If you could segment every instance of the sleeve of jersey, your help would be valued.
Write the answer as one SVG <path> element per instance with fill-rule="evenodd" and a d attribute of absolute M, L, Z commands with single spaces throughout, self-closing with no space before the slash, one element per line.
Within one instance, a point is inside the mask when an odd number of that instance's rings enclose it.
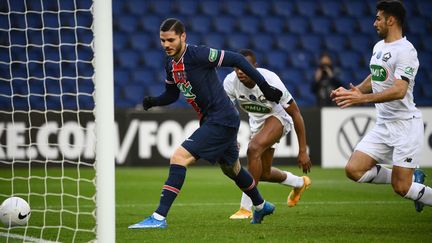
<path fill-rule="evenodd" d="M 259 87 L 262 87 L 263 85 L 267 85 L 267 83 L 263 76 L 246 60 L 246 58 L 239 54 L 234 52 L 228 51 L 223 51 L 222 50 L 223 54 L 221 54 L 221 60 L 219 60 L 219 66 L 228 67 L 236 67 L 243 71 L 246 74 L 253 80 L 254 80 Z"/>
<path fill-rule="evenodd" d="M 203 63 L 207 63 L 209 67 L 221 67 L 219 66 L 228 67 L 237 67 L 240 69 L 256 82 L 259 87 L 268 85 L 266 81 L 262 75 L 246 60 L 246 58 L 239 54 L 234 52 L 222 50 L 217 50 L 212 48 L 202 47 L 197 47 L 195 54 L 195 58 L 196 58 Z"/>
<path fill-rule="evenodd" d="M 411 50 L 407 51 L 400 52 L 396 63 L 395 72 L 394 74 L 396 79 L 399 79 L 404 80 L 408 82 L 412 82 L 414 79 L 419 65 L 417 57 L 417 53 L 415 49 L 413 47 Z"/>
<path fill-rule="evenodd" d="M 165 92 L 160 95 L 159 96 L 154 98 L 155 101 L 157 106 L 163 106 L 168 105 L 175 102 L 179 97 L 179 90 L 175 84 L 171 84 L 167 82 L 165 86 Z"/>
<path fill-rule="evenodd" d="M 293 97 L 292 96 L 277 74 L 276 74 L 272 72 L 270 73 L 268 73 L 265 78 L 269 83 L 271 85 L 275 87 L 281 91 L 282 92 L 282 96 L 279 103 L 280 104 L 284 107 L 282 108 L 287 108 L 291 103 L 293 101 Z"/>

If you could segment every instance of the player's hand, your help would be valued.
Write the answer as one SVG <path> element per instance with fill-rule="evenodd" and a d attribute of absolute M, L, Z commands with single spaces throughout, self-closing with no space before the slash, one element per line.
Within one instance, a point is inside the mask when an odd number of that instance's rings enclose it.
<path fill-rule="evenodd" d="M 298 159 L 297 157 L 298 163 L 298 167 L 302 169 L 303 173 L 304 173 L 308 174 L 306 173 L 310 172 L 311 166 L 312 168 L 312 163 L 308 154 L 306 153 L 308 152 L 299 152 Z"/>
<path fill-rule="evenodd" d="M 143 107 L 145 111 L 146 109 L 146 111 L 155 105 L 155 102 L 153 97 L 147 96 L 145 98 L 144 96 L 143 103 Z"/>
<path fill-rule="evenodd" d="M 363 103 L 363 94 L 360 90 L 360 89 L 355 86 L 351 84 L 350 85 L 350 90 L 343 90 L 339 92 L 337 92 L 335 98 L 333 98 L 333 99 L 340 108 L 346 108 L 354 105 Z"/>
<path fill-rule="evenodd" d="M 338 93 L 345 91 L 348 91 L 343 87 L 342 86 L 338 88 L 334 90 L 333 89 L 330 95 L 330 98 L 333 99 L 334 102 L 334 98 L 338 95 Z"/>
<path fill-rule="evenodd" d="M 282 91 L 281 91 L 275 87 L 267 84 L 266 86 L 260 88 L 263 93 L 265 98 L 270 101 L 277 103 L 279 103 L 280 100 L 282 96 Z"/>

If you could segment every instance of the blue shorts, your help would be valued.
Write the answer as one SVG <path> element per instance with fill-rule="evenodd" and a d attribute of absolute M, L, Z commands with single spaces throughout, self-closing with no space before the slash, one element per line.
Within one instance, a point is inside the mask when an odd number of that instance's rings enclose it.
<path fill-rule="evenodd" d="M 208 161 L 213 164 L 217 162 L 221 164 L 233 165 L 237 161 L 239 154 L 239 150 L 237 144 L 237 137 L 238 129 L 221 125 L 204 123 L 187 139 L 181 145 L 197 159 L 203 159 Z"/>

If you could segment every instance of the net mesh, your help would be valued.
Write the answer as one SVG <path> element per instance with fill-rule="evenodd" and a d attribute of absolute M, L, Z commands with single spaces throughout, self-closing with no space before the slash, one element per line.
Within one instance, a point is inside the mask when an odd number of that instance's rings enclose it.
<path fill-rule="evenodd" d="M 28 225 L 9 228 L 0 225 L 0 240 L 15 238 L 25 241 L 39 239 L 52 241 L 81 242 L 95 239 L 95 212 L 94 123 L 93 109 L 94 77 L 93 59 L 92 0 L 1 0 L 0 6 L 0 202 L 11 196 L 19 196 L 29 202 L 32 212 Z"/>

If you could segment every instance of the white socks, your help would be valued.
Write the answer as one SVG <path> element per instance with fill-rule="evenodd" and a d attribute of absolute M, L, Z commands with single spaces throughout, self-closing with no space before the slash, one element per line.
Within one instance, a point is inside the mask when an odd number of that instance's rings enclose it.
<path fill-rule="evenodd" d="M 289 172 L 285 171 L 283 171 L 287 176 L 285 180 L 279 184 L 282 184 L 288 186 L 290 186 L 296 188 L 303 186 L 304 182 L 303 178 L 298 176 L 296 176 Z M 240 206 L 245 209 L 251 211 L 252 211 L 252 207 L 253 205 L 251 199 L 244 193 L 242 193 L 242 196 Z M 257 205 L 257 210 L 260 210 Z"/>
<path fill-rule="evenodd" d="M 304 182 L 303 178 L 298 176 L 296 176 L 289 172 L 285 171 L 283 171 L 286 175 L 287 176 L 285 180 L 284 181 L 279 184 L 281 184 L 294 187 L 294 188 L 298 188 L 302 186 L 303 186 Z"/>
<path fill-rule="evenodd" d="M 165 217 L 155 212 L 151 215 L 157 220 L 164 220 L 165 218 Z"/>
<path fill-rule="evenodd" d="M 251 211 L 252 211 L 252 208 L 253 204 L 250 198 L 244 193 L 242 193 L 241 203 L 240 206 L 245 209 Z"/>
<path fill-rule="evenodd" d="M 417 200 L 420 202 L 424 203 L 425 205 L 432 206 L 432 188 L 429 187 L 419 183 L 413 182 L 409 190 L 405 196 L 404 197 L 415 201 Z"/>
<path fill-rule="evenodd" d="M 376 165 L 366 172 L 357 182 L 362 183 L 386 184 L 390 184 L 391 182 L 391 178 L 392 170 L 388 168 L 384 167 L 380 165 Z"/>

